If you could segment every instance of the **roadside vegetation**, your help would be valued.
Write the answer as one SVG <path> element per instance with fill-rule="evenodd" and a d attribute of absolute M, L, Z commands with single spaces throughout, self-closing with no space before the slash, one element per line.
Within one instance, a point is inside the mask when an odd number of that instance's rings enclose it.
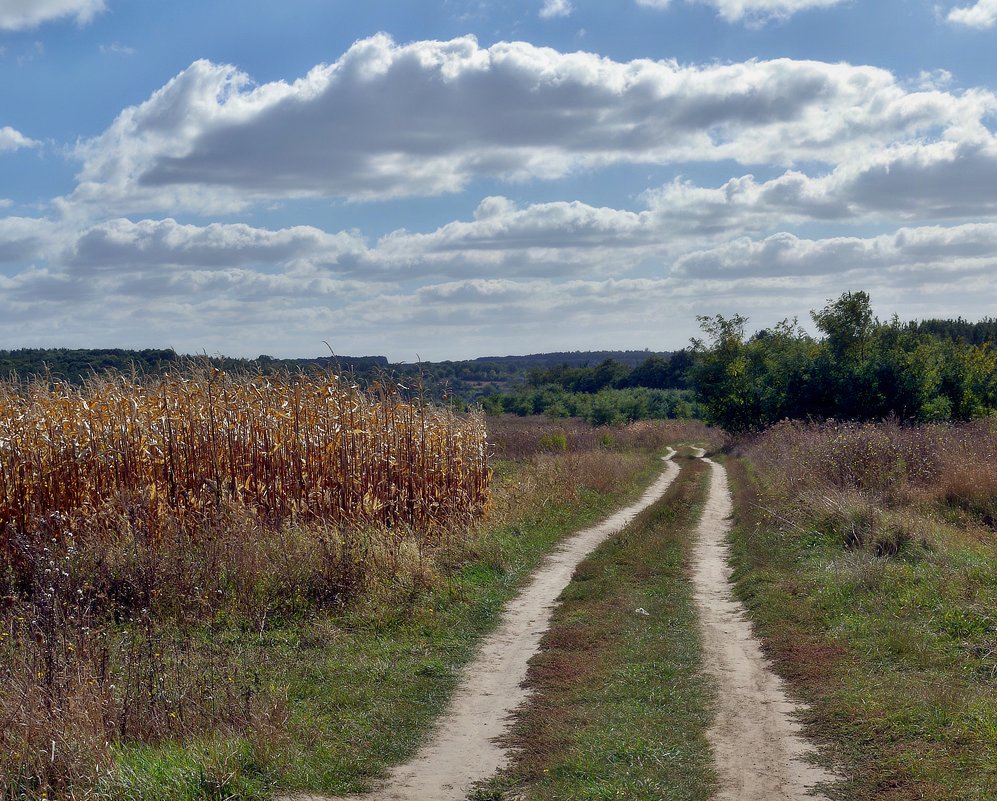
<path fill-rule="evenodd" d="M 699 424 L 641 425 L 598 431 L 579 423 L 498 422 L 487 437 L 481 417 L 405 401 L 386 389 L 375 395 L 340 382 L 301 377 L 235 379 L 213 374 L 142 382 L 107 378 L 76 388 L 47 382 L 4 386 L 0 464 L 4 558 L 0 584 L 0 799 L 62 798 L 147 799 L 270 798 L 278 788 L 340 793 L 355 791 L 414 749 L 453 688 L 459 670 L 518 583 L 559 538 L 638 493 L 658 469 L 654 454 Z"/>
<path fill-rule="evenodd" d="M 740 443 L 728 464 L 735 480 L 737 525 L 733 537 L 738 591 L 780 671 L 810 707 L 806 717 L 808 732 L 831 750 L 844 779 L 835 797 L 850 799 L 981 801 L 997 797 L 997 704 L 997 428 L 991 419 L 958 425 L 840 424 L 783 423 Z"/>
<path fill-rule="evenodd" d="M 0 386 L 0 801 L 66 798 L 114 801 L 270 799 L 279 791 L 354 794 L 415 751 L 504 604 L 559 539 L 639 494 L 657 472 L 665 445 L 695 442 L 725 450 L 735 492 L 734 564 L 738 592 L 791 691 L 809 703 L 806 726 L 840 767 L 839 799 L 978 801 L 997 797 L 997 353 L 991 346 L 993 323 L 877 321 L 865 294 L 855 291 L 811 313 L 819 338 L 789 321 L 747 337 L 745 318 L 702 318 L 706 339 L 676 354 L 624 354 L 628 363 L 495 362 L 504 389 L 496 394 L 478 380 L 495 366 L 473 364 L 460 380 L 499 417 L 424 400 L 447 395 L 447 387 L 396 389 L 377 378 L 383 359 L 355 365 L 365 377 L 336 378 L 318 368 L 292 375 L 271 364 L 227 374 L 208 363 L 178 374 L 169 352 L 147 352 L 151 375 L 108 373 L 64 384 L 53 374 Z M 701 798 L 713 781 L 703 741 L 710 690 L 698 679 L 698 644 L 685 572 L 688 538 L 703 491 L 700 465 L 691 462 L 666 498 L 580 568 L 531 675 L 536 694 L 519 719 L 512 742 L 523 750 L 511 770 L 481 790 L 483 798 Z M 700 415 L 736 438 L 683 418 Z"/>
<path fill-rule="evenodd" d="M 997 458 L 997 353 L 992 346 L 995 321 L 877 321 L 865 292 L 848 292 L 811 315 L 820 337 L 811 336 L 791 320 L 746 337 L 743 316 L 700 318 L 706 337 L 694 347 L 696 360 L 689 374 L 708 420 L 736 435 L 727 463 L 734 480 L 737 525 L 733 534 L 737 588 L 766 647 L 795 694 L 808 701 L 807 732 L 825 745 L 844 779 L 833 796 L 842 799 L 980 801 L 997 797 Z"/>
<path fill-rule="evenodd" d="M 702 673 L 702 656 L 688 566 L 693 544 L 692 538 L 705 497 L 707 472 L 702 461 L 682 459 L 682 472 L 664 497 L 581 564 L 560 602 L 539 654 L 531 664 L 529 683 L 533 693 L 520 713 L 510 742 L 515 757 L 512 767 L 477 792 L 478 799 L 627 799 L 708 801 L 716 789 L 706 732 L 713 689 Z"/>

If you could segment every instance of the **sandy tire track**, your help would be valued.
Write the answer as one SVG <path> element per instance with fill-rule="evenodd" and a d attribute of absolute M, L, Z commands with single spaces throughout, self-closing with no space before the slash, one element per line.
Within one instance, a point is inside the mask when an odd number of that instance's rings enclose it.
<path fill-rule="evenodd" d="M 362 797 L 365 801 L 458 801 L 465 799 L 475 783 L 489 778 L 508 763 L 509 753 L 494 741 L 508 731 L 511 713 L 527 698 L 524 683 L 530 658 L 538 651 L 542 636 L 546 633 L 558 597 L 570 581 L 576 567 L 598 545 L 624 528 L 634 517 L 661 497 L 680 471 L 678 466 L 670 460 L 675 451 L 669 453 L 663 473 L 636 503 L 618 511 L 599 524 L 574 534 L 545 559 L 525 588 L 506 607 L 496 630 L 484 640 L 475 659 L 466 668 L 451 703 L 428 740 L 411 761 L 393 769 L 384 783 L 376 792 Z M 294 795 L 278 801 L 325 801 L 318 796 Z"/>
<path fill-rule="evenodd" d="M 711 469 L 709 497 L 698 530 L 694 558 L 694 588 L 704 646 L 705 668 L 715 680 L 718 692 L 716 718 L 708 733 L 721 785 L 715 801 L 797 801 L 810 798 L 827 798 L 811 791 L 817 783 L 830 782 L 836 777 L 806 761 L 813 748 L 804 740 L 794 714 L 800 709 L 787 698 L 781 680 L 769 667 L 740 602 L 734 598 L 730 577 L 728 536 L 732 506 L 725 468 L 705 458 Z"/>

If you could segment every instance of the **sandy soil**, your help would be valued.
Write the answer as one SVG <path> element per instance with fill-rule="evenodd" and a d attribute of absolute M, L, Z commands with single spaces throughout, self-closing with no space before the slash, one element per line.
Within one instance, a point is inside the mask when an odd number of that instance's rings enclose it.
<path fill-rule="evenodd" d="M 496 631 L 485 640 L 475 660 L 468 665 L 450 706 L 426 744 L 411 761 L 394 769 L 380 789 L 364 798 L 368 801 L 457 801 L 464 799 L 475 783 L 490 777 L 507 764 L 508 753 L 494 742 L 508 730 L 510 714 L 527 698 L 523 686 L 529 659 L 538 651 L 540 640 L 548 628 L 554 604 L 583 558 L 610 536 L 618 532 L 640 512 L 660 497 L 678 474 L 680 469 L 669 460 L 661 476 L 638 502 L 613 514 L 600 524 L 573 535 L 545 560 L 523 591 L 507 605 Z M 315 796 L 297 796 L 283 801 L 322 801 Z"/>
<path fill-rule="evenodd" d="M 794 713 L 800 708 L 787 699 L 780 679 L 771 671 L 745 617 L 744 607 L 732 597 L 727 538 L 732 505 L 724 468 L 706 459 L 711 468 L 710 495 L 699 526 L 694 568 L 694 585 L 704 643 L 706 669 L 714 678 L 718 688 L 717 715 L 709 734 L 721 783 L 717 801 L 793 801 L 810 798 L 826 798 L 809 792 L 817 783 L 833 781 L 833 776 L 805 761 L 812 748 L 803 740 Z"/>

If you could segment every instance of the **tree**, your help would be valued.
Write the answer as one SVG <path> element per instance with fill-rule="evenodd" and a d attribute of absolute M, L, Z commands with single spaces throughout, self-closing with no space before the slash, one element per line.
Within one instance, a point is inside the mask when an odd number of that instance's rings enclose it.
<path fill-rule="evenodd" d="M 828 346 L 838 359 L 847 358 L 865 359 L 866 347 L 875 327 L 875 320 L 872 310 L 869 295 L 862 291 L 844 293 L 835 301 L 831 302 L 820 311 L 811 311 L 811 316 L 820 331 L 826 334 Z"/>

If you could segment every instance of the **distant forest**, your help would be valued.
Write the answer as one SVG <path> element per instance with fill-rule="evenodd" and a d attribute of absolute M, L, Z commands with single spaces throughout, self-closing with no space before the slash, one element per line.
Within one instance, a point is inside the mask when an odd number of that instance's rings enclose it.
<path fill-rule="evenodd" d="M 583 417 L 594 424 L 611 424 L 638 419 L 699 417 L 732 431 L 757 430 L 785 418 L 860 420 L 893 417 L 902 421 L 968 419 L 997 413 L 997 320 L 933 319 L 908 323 L 875 319 L 866 292 L 847 293 L 810 316 L 821 335 L 812 337 L 793 320 L 746 335 L 746 317 L 700 317 L 705 338 L 678 352 L 624 351 L 582 351 L 409 364 L 391 363 L 383 356 L 325 356 L 308 359 L 185 357 L 170 349 L 146 350 L 102 349 L 27 349 L 0 351 L 0 375 L 22 380 L 36 375 L 76 383 L 109 370 L 139 375 L 213 367 L 232 373 L 270 373 L 333 369 L 364 386 L 383 381 L 399 383 L 404 392 L 465 407 L 479 404 L 489 413 Z"/>
<path fill-rule="evenodd" d="M 267 374 L 316 370 L 337 372 L 365 386 L 383 380 L 399 383 L 407 393 L 422 393 L 435 400 L 447 399 L 460 404 L 474 404 L 486 397 L 510 392 L 529 383 L 532 376 L 564 370 L 585 372 L 589 365 L 610 364 L 614 375 L 626 373 L 647 361 L 669 356 L 648 351 L 578 351 L 516 356 L 485 357 L 468 360 L 408 363 L 390 363 L 385 356 L 327 356 L 299 359 L 280 359 L 265 355 L 250 359 L 181 355 L 170 349 L 127 350 L 123 349 L 58 349 L 0 350 L 0 377 L 22 380 L 40 376 L 76 384 L 109 371 L 138 376 L 151 375 L 210 367 L 234 374 Z"/>

